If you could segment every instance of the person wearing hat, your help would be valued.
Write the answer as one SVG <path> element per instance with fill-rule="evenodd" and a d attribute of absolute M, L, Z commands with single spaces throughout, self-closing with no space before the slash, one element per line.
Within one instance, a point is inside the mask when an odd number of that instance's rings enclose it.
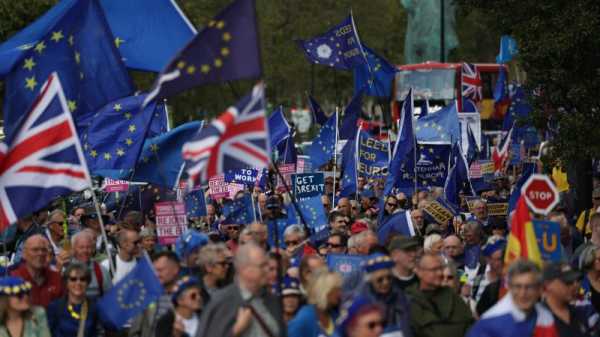
<path fill-rule="evenodd" d="M 362 296 L 358 296 L 353 299 L 344 305 L 337 323 L 337 332 L 340 337 L 378 337 L 383 333 L 385 321 L 384 320 L 384 308 L 376 302 Z"/>
<path fill-rule="evenodd" d="M 42 307 L 32 306 L 30 300 L 31 284 L 19 277 L 8 276 L 0 278 L 0 337 L 9 337 L 13 336 L 28 337 L 50 337 L 50 333 L 44 309 Z"/>
<path fill-rule="evenodd" d="M 200 267 L 197 262 L 200 249 L 209 242 L 208 236 L 195 230 L 190 229 L 177 238 L 175 245 L 175 251 L 181 261 L 182 269 L 182 275 L 201 275 Z"/>
<path fill-rule="evenodd" d="M 286 323 L 293 319 L 303 303 L 303 298 L 302 294 L 300 290 L 300 281 L 296 278 L 285 276 L 281 285 L 282 291 L 282 305 L 283 317 Z"/>
<path fill-rule="evenodd" d="M 409 306 L 408 301 L 404 293 L 393 281 L 392 269 L 396 263 L 388 256 L 380 253 L 376 253 L 369 256 L 364 264 L 363 268 L 366 275 L 366 282 L 360 292 L 361 295 L 380 305 L 384 308 L 384 317 L 385 325 L 384 330 L 389 333 L 394 332 L 400 332 L 404 336 L 410 336 L 409 311 Z"/>
<path fill-rule="evenodd" d="M 156 328 L 156 336 L 165 336 L 188 337 L 196 336 L 199 331 L 199 316 L 204 303 L 201 293 L 201 285 L 198 279 L 192 276 L 184 276 L 176 282 L 173 288 L 171 298 L 174 308 L 163 315 L 158 321 Z"/>
<path fill-rule="evenodd" d="M 504 255 L 507 242 L 504 238 L 494 237 L 490 237 L 482 250 L 482 254 L 486 261 L 486 267 L 479 268 L 485 272 L 478 273 L 473 281 L 472 294 L 477 303 L 476 310 L 480 316 L 497 302 L 500 297 L 500 291 L 504 267 Z"/>
<path fill-rule="evenodd" d="M 394 263 L 394 267 L 392 269 L 393 281 L 399 289 L 403 290 L 407 287 L 418 282 L 418 280 L 414 272 L 417 254 L 420 246 L 420 244 L 417 239 L 398 235 L 393 238 L 387 247 L 391 258 Z"/>
<path fill-rule="evenodd" d="M 545 305 L 553 314 L 556 328 L 560 337 L 570 337 L 593 336 L 597 330 L 594 331 L 594 325 L 590 324 L 592 314 L 597 315 L 590 304 L 576 306 L 571 304 L 577 298 L 582 274 L 578 271 L 572 268 L 569 264 L 562 262 L 550 262 L 545 265 L 542 275 L 543 281 L 543 296 Z"/>

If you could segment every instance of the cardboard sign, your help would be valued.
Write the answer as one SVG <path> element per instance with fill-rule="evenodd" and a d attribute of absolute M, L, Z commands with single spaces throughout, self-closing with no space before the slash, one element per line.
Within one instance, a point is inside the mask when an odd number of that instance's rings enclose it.
<path fill-rule="evenodd" d="M 495 171 L 494 163 L 490 161 L 485 161 L 487 162 L 480 162 L 481 168 L 481 174 L 484 175 L 492 175 L 496 172 Z"/>
<path fill-rule="evenodd" d="M 292 174 L 291 178 L 292 180 L 292 189 L 294 194 L 298 199 L 302 199 L 311 197 L 315 196 L 319 196 L 324 194 L 324 173 L 303 173 L 301 174 Z"/>
<path fill-rule="evenodd" d="M 185 207 L 185 204 L 181 202 L 161 202 L 155 203 L 156 225 L 158 239 L 160 244 L 165 245 L 173 244 L 176 240 L 187 228 L 187 219 Z"/>
<path fill-rule="evenodd" d="M 247 185 L 251 185 L 251 186 L 255 185 L 258 174 L 258 169 L 238 169 L 236 170 L 231 170 L 225 173 L 224 178 L 225 182 L 230 183 L 234 183 Z"/>
<path fill-rule="evenodd" d="M 358 154 L 357 173 L 361 176 L 375 178 L 382 178 L 388 176 L 389 162 L 388 142 L 378 140 L 374 137 L 371 137 L 368 132 L 361 131 L 359 135 L 358 150 Z"/>
<path fill-rule="evenodd" d="M 287 186 L 291 188 L 291 175 L 295 173 L 296 169 L 295 164 L 283 164 L 278 166 L 279 170 L 281 174 L 285 179 L 285 184 L 286 182 Z M 277 187 L 284 187 L 284 185 L 279 176 L 278 178 L 278 182 Z"/>
<path fill-rule="evenodd" d="M 482 178 L 482 170 L 481 165 L 478 161 L 474 161 L 470 166 L 469 171 L 469 177 L 472 179 Z"/>
<path fill-rule="evenodd" d="M 557 222 L 538 220 L 532 220 L 539 248 L 544 261 L 560 261 L 562 256 L 562 251 L 560 241 L 560 226 Z"/>
<path fill-rule="evenodd" d="M 447 224 L 453 218 L 454 214 L 449 210 L 437 201 L 431 201 L 423 210 L 434 219 L 437 223 L 442 224 Z"/>
<path fill-rule="evenodd" d="M 487 204 L 488 214 L 490 216 L 504 216 L 508 215 L 508 208 L 509 206 L 507 202 L 504 202 L 500 203 L 489 203 Z"/>
<path fill-rule="evenodd" d="M 230 196 L 229 195 L 229 190 L 223 174 L 220 174 L 209 179 L 209 194 L 211 198 L 216 199 Z"/>
<path fill-rule="evenodd" d="M 312 172 L 312 164 L 309 157 L 307 156 L 299 155 L 297 159 L 297 167 L 296 172 L 299 173 L 308 173 Z"/>
<path fill-rule="evenodd" d="M 103 182 L 103 190 L 106 192 L 124 192 L 128 190 L 129 182 L 124 180 L 117 180 L 109 178 L 105 178 Z"/>

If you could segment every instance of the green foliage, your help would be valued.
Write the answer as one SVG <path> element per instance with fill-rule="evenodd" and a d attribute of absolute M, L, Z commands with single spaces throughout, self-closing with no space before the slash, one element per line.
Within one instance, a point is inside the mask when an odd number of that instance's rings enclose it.
<path fill-rule="evenodd" d="M 535 98 L 533 119 L 537 126 L 544 131 L 549 124 L 556 133 L 552 143 L 553 157 L 564 161 L 575 160 L 584 160 L 595 157 L 600 153 L 600 143 L 596 141 L 600 135 L 600 130 L 597 126 L 600 122 L 600 57 L 600 2 L 593 0 L 563 1 L 559 0 L 537 1 L 499 0 L 492 1 L 481 0 L 458 0 L 464 8 L 474 8 L 482 12 L 487 18 L 487 25 L 497 32 L 511 35 L 516 38 L 519 48 L 519 61 L 527 74 L 527 86 L 531 89 L 538 89 L 541 95 Z"/>

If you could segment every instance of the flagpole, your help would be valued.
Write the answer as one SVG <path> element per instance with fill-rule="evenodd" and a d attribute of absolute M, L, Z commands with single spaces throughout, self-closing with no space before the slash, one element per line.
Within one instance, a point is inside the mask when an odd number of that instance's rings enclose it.
<path fill-rule="evenodd" d="M 411 93 L 411 115 L 409 116 L 411 120 L 413 133 L 413 156 L 414 162 L 413 160 L 414 174 L 414 190 L 413 194 L 417 193 L 418 180 L 417 173 L 417 141 L 414 125 L 414 119 L 413 115 L 414 107 L 414 97 Z"/>
<path fill-rule="evenodd" d="M 337 151 L 338 133 L 339 109 L 336 105 L 335 112 L 335 141 L 333 150 L 334 152 L 333 174 L 333 190 L 332 201 L 332 205 L 335 205 L 336 189 L 336 183 L 337 161 Z"/>
<path fill-rule="evenodd" d="M 115 276 L 115 267 L 109 249 L 108 241 L 104 223 L 97 198 L 93 189 L 94 188 L 90 188 L 91 193 L 93 202 L 94 203 L 96 212 L 100 226 L 101 231 L 102 239 L 104 243 L 106 251 L 110 274 Z"/>
<path fill-rule="evenodd" d="M 252 191 L 250 191 L 250 194 L 252 206 L 252 210 L 253 218 L 254 222 L 257 222 L 256 211 L 255 203 L 254 198 Z"/>

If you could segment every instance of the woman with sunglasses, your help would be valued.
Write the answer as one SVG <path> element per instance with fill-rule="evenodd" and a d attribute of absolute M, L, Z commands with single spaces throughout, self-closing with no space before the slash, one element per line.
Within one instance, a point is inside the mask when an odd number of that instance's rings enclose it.
<path fill-rule="evenodd" d="M 193 337 L 197 335 L 199 324 L 199 317 L 204 301 L 201 294 L 201 285 L 199 281 L 196 277 L 189 276 L 185 276 L 178 280 L 175 284 L 171 298 L 174 308 L 163 315 L 157 323 L 156 336 L 167 337 L 167 336 L 180 337 Z"/>
<path fill-rule="evenodd" d="M 66 296 L 51 303 L 48 308 L 48 323 L 53 337 L 94 337 L 97 335 L 98 321 L 98 315 L 95 307 L 95 303 L 86 296 L 86 291 L 91 279 L 91 271 L 86 265 L 76 262 L 68 264 L 63 274 L 64 286 L 66 290 Z"/>
<path fill-rule="evenodd" d="M 0 337 L 50 337 L 45 313 L 43 308 L 31 306 L 30 299 L 31 284 L 18 277 L 4 277 L 0 279 Z"/>
<path fill-rule="evenodd" d="M 340 337 L 379 337 L 383 333 L 385 322 L 385 316 L 384 309 L 381 305 L 366 297 L 358 296 L 342 306 L 342 312 L 338 321 L 337 332 Z"/>

